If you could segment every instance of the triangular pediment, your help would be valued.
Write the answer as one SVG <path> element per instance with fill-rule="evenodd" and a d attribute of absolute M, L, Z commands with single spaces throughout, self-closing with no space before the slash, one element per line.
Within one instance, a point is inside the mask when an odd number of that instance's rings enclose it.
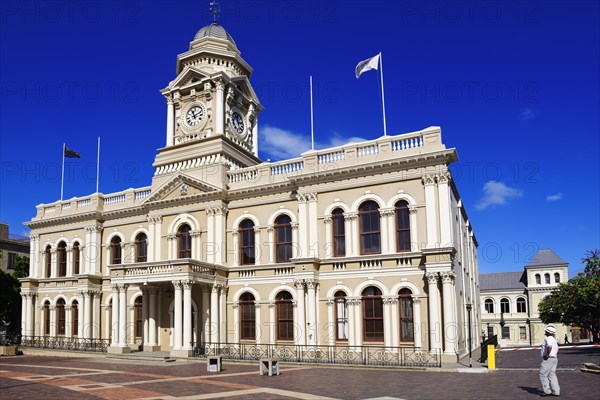
<path fill-rule="evenodd" d="M 231 79 L 231 82 L 236 85 L 237 88 L 247 97 L 253 101 L 258 105 L 260 105 L 258 98 L 249 81 L 248 77 L 244 76 L 239 76 Z"/>
<path fill-rule="evenodd" d="M 204 80 L 210 76 L 207 73 L 197 68 L 193 67 L 185 67 L 181 73 L 172 81 L 169 84 L 168 88 L 171 90 L 191 85 L 192 84 Z"/>
<path fill-rule="evenodd" d="M 193 197 L 208 193 L 220 191 L 220 189 L 214 186 L 198 180 L 186 174 L 179 172 L 161 185 L 155 190 L 144 200 L 144 204 L 165 201 L 169 202 L 181 200 L 186 198 Z"/>

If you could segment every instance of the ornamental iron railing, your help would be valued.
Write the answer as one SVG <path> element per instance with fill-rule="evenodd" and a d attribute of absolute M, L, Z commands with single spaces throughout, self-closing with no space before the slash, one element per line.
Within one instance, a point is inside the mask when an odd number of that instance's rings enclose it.
<path fill-rule="evenodd" d="M 441 353 L 437 351 L 428 351 L 411 348 L 397 347 L 362 346 L 296 345 L 253 344 L 235 343 L 206 343 L 195 347 L 195 356 L 202 358 L 214 356 L 220 356 L 226 359 L 243 360 L 259 360 L 263 358 L 273 358 L 281 361 L 325 364 L 354 365 L 399 366 L 406 367 L 441 367 Z"/>
<path fill-rule="evenodd" d="M 78 351 L 95 352 L 101 352 L 105 353 L 110 344 L 110 339 L 86 339 L 63 337 L 37 336 L 22 336 L 21 339 L 20 347 L 27 348 L 36 348 L 56 350 Z"/>

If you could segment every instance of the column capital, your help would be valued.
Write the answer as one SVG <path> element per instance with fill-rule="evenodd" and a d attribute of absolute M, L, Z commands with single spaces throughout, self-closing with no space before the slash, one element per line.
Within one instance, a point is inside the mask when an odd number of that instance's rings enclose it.
<path fill-rule="evenodd" d="M 304 281 L 302 280 L 294 280 L 294 287 L 298 290 L 303 289 L 304 287 Z"/>
<path fill-rule="evenodd" d="M 174 287 L 175 290 L 180 290 L 182 287 L 182 281 L 172 281 L 172 283 Z"/>
<path fill-rule="evenodd" d="M 231 231 L 231 233 L 233 237 L 237 237 L 239 234 L 239 229 L 235 229 Z"/>
<path fill-rule="evenodd" d="M 111 288 L 113 292 L 117 292 L 118 293 L 120 289 L 119 286 L 120 285 L 116 283 L 112 283 L 114 284 L 111 284 Z"/>
<path fill-rule="evenodd" d="M 153 215 L 147 215 L 146 218 L 147 222 L 152 224 L 161 223 L 162 221 L 162 217 L 163 216 L 151 214 Z"/>
<path fill-rule="evenodd" d="M 268 233 L 272 233 L 274 231 L 274 227 L 273 225 L 269 225 L 268 227 L 267 225 L 267 231 Z"/>
<path fill-rule="evenodd" d="M 413 303 L 416 304 L 420 304 L 421 302 L 421 298 L 416 296 L 413 296 L 412 299 Z"/>
<path fill-rule="evenodd" d="M 126 292 L 129 286 L 129 284 L 119 284 L 119 291 L 123 291 Z"/>
<path fill-rule="evenodd" d="M 451 284 L 454 282 L 456 275 L 453 271 L 448 271 L 450 272 L 443 272 L 441 275 L 442 283 L 445 284 Z"/>
<path fill-rule="evenodd" d="M 302 193 L 297 193 L 296 196 L 297 201 L 300 203 L 305 203 L 307 202 L 307 198 L 306 194 Z"/>
<path fill-rule="evenodd" d="M 429 272 L 425 274 L 426 279 L 427 279 L 429 284 L 433 284 L 437 283 L 438 279 L 438 275 L 437 273 Z"/>
<path fill-rule="evenodd" d="M 416 214 L 417 210 L 417 207 L 413 205 L 410 205 L 408 206 L 409 214 Z"/>
<path fill-rule="evenodd" d="M 99 233 L 101 232 L 103 228 L 103 224 L 99 223 L 97 223 L 95 224 L 86 226 L 85 228 L 86 232 L 93 233 Z"/>
<path fill-rule="evenodd" d="M 390 216 L 395 214 L 395 209 L 393 208 L 383 208 L 379 210 L 380 216 L 383 217 Z"/>
<path fill-rule="evenodd" d="M 239 306 L 239 302 L 235 301 L 237 302 L 233 302 L 232 307 L 234 310 L 238 308 Z"/>
<path fill-rule="evenodd" d="M 276 305 L 276 302 L 272 301 L 268 303 L 268 307 L 271 309 L 274 309 Z"/>
<path fill-rule="evenodd" d="M 335 298 L 331 297 L 327 297 L 326 301 L 326 305 L 329 306 L 333 306 L 335 303 Z"/>
<path fill-rule="evenodd" d="M 427 174 L 422 176 L 422 181 L 424 185 L 434 185 L 435 183 L 435 174 Z"/>
<path fill-rule="evenodd" d="M 439 173 L 437 176 L 437 182 L 440 184 L 447 183 L 445 184 L 449 183 L 452 178 L 451 173 L 450 171 L 446 171 Z"/>
<path fill-rule="evenodd" d="M 305 282 L 307 289 L 316 289 L 319 284 L 319 283 L 317 280 L 313 279 L 306 279 Z"/>
<path fill-rule="evenodd" d="M 332 215 L 327 215 L 323 218 L 323 222 L 326 224 L 330 224 L 332 221 Z"/>
<path fill-rule="evenodd" d="M 344 219 L 347 220 L 351 221 L 359 219 L 358 218 L 358 214 L 359 213 L 355 212 L 344 213 Z"/>
<path fill-rule="evenodd" d="M 293 222 L 289 225 L 291 225 L 292 230 L 297 230 L 299 227 L 299 223 L 297 222 Z"/>

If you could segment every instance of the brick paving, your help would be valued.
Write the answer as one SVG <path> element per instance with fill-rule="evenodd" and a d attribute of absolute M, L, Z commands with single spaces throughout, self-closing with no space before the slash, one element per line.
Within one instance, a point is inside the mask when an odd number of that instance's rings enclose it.
<path fill-rule="evenodd" d="M 136 399 L 154 400 L 247 399 L 340 399 L 359 400 L 379 398 L 412 400 L 425 399 L 537 399 L 540 385 L 538 378 L 539 355 L 537 350 L 496 352 L 498 370 L 487 373 L 443 372 L 439 370 L 413 371 L 396 369 L 320 367 L 302 365 L 282 364 L 280 376 L 271 377 L 258 375 L 258 363 L 246 364 L 225 361 L 221 373 L 207 373 L 205 362 L 188 362 L 180 361 L 172 363 L 127 361 L 98 358 L 81 358 L 26 356 L 2 357 L 0 361 L 0 398 L 4 400 L 41 399 L 123 400 Z M 582 362 L 600 362 L 600 349 L 575 349 L 562 349 L 559 355 L 559 377 L 562 399 L 600 399 L 600 376 L 579 372 Z M 443 371 L 457 370 L 444 368 Z"/>

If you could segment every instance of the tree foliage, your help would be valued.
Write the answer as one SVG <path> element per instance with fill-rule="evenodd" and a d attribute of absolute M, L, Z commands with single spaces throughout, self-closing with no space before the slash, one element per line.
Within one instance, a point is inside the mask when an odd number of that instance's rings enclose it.
<path fill-rule="evenodd" d="M 544 298 L 539 304 L 540 319 L 545 323 L 558 323 L 583 327 L 591 331 L 595 342 L 599 340 L 600 326 L 600 250 L 588 251 L 582 261 L 586 264 L 585 269 L 575 277 L 561 284 L 549 295 Z"/>
<path fill-rule="evenodd" d="M 15 270 L 11 275 L 0 270 L 0 323 L 8 324 L 9 335 L 13 335 L 18 334 L 20 329 L 21 311 L 22 308 L 20 292 L 20 283 L 17 279 L 29 276 L 29 258 L 25 256 L 17 256 L 15 259 Z"/>

